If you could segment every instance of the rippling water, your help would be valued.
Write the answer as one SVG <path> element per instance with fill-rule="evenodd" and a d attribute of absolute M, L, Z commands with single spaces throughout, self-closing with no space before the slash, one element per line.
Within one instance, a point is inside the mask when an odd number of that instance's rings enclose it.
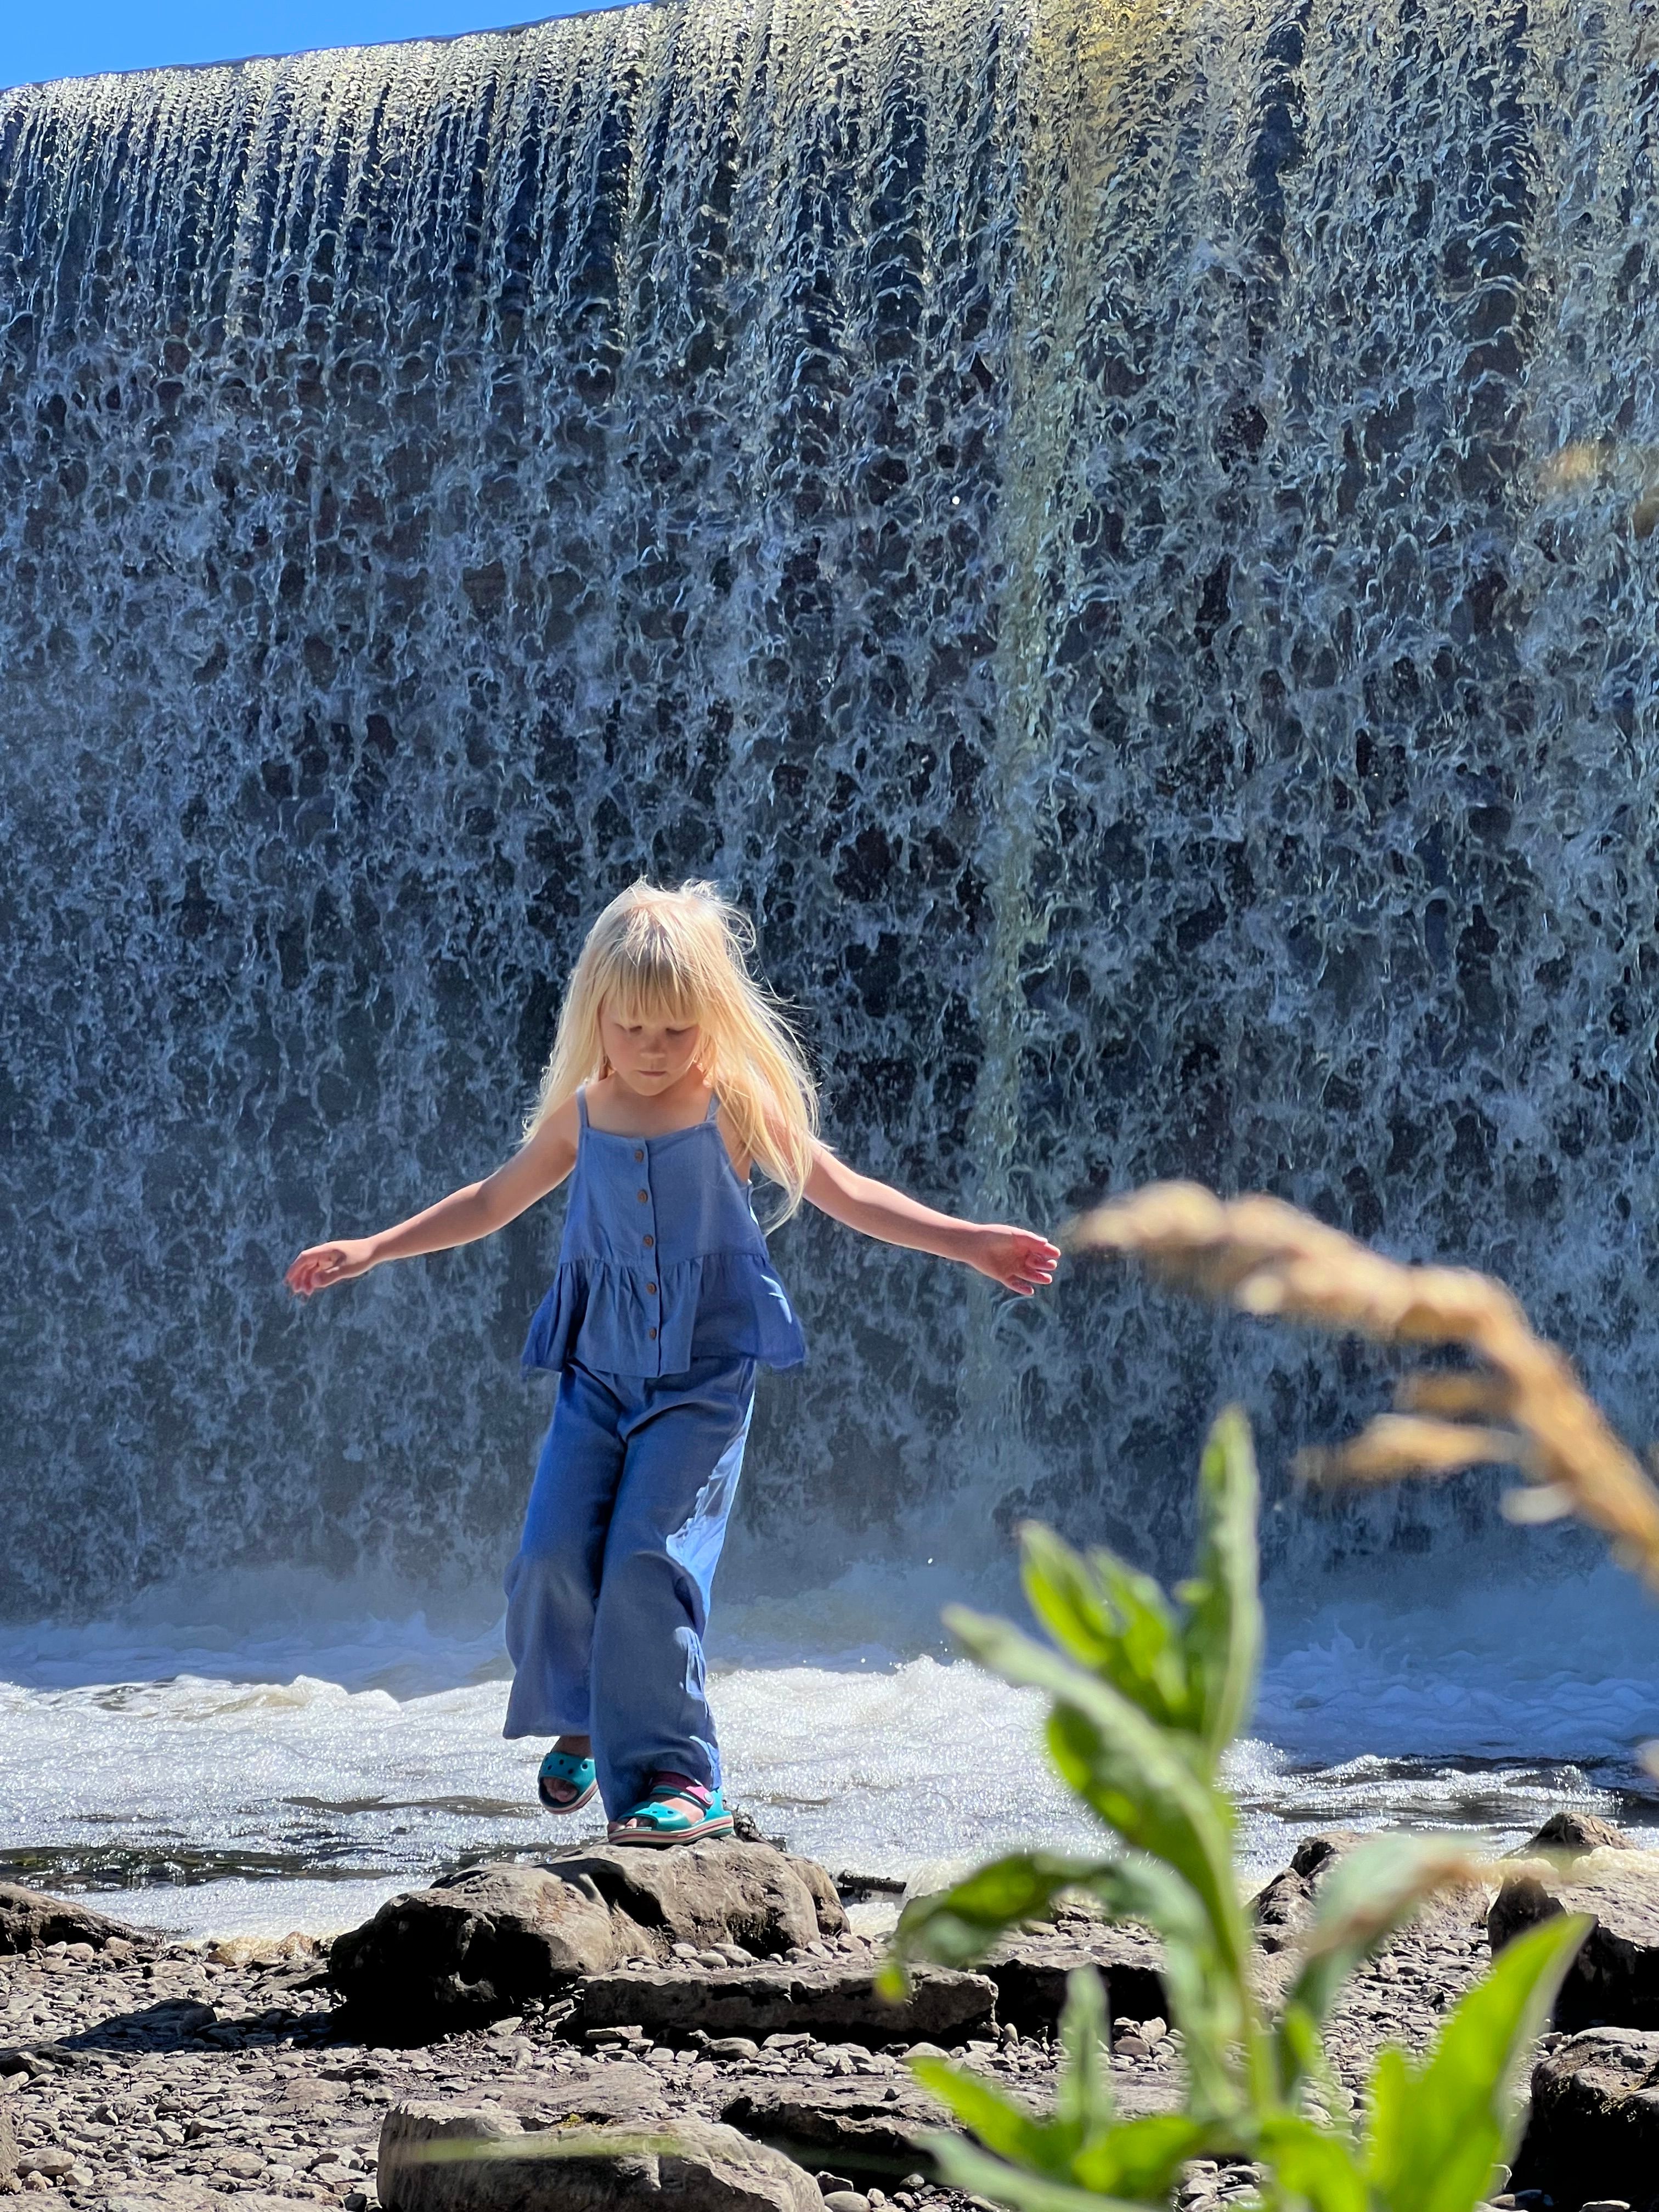
<path fill-rule="evenodd" d="M 537 1746 L 500 1740 L 507 1674 L 495 1627 L 437 1633 L 419 1619 L 276 1629 L 267 1636 L 105 1629 L 13 1632 L 0 1646 L 0 1872 L 90 1894 L 113 1913 L 195 1932 L 334 1928 L 357 1921 L 386 1894 L 478 1857 L 535 1852 L 557 1838 L 600 1832 L 593 1815 L 556 1828 L 532 1802 Z M 1610 1572 L 1595 1586 L 1593 1617 L 1569 1587 L 1527 1593 L 1528 1662 L 1516 1665 L 1513 1595 L 1470 1597 L 1418 1618 L 1355 1601 L 1277 1628 L 1255 1731 L 1233 1759 L 1246 1869 L 1264 1875 L 1283 1863 L 1297 1834 L 1323 1826 L 1456 1826 L 1507 1846 L 1564 1802 L 1611 1814 L 1659 1838 L 1659 1806 L 1631 1762 L 1633 1747 L 1659 1720 L 1652 1685 L 1656 1622 Z M 865 1572 L 819 1595 L 814 1609 L 826 1642 L 807 1651 L 793 1608 L 729 1607 L 716 1634 L 716 1698 L 733 1796 L 771 1832 L 833 1868 L 916 1880 L 1020 1842 L 1083 1847 L 1091 1832 L 1036 1753 L 1042 1707 L 945 1654 L 914 1589 Z M 894 1623 L 909 1624 L 908 1649 L 893 1648 Z"/>

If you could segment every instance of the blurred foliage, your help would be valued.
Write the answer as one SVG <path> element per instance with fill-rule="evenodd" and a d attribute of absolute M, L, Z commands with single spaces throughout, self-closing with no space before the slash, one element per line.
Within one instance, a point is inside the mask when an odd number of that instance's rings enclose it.
<path fill-rule="evenodd" d="M 1249 1716 L 1262 1638 L 1256 1541 L 1257 1480 L 1247 1422 L 1231 1409 L 1215 1424 L 1200 1464 L 1199 1549 L 1192 1577 L 1171 1593 L 1106 1551 L 1079 1555 L 1036 1525 L 1023 1531 L 1025 1589 L 1048 1644 L 1003 1621 L 953 1609 L 948 1625 L 978 1662 L 1011 1683 L 1040 1688 L 1050 1699 L 1046 1745 L 1056 1772 L 1115 1842 L 1099 1859 L 1016 1853 L 905 1909 L 896 1935 L 891 1983 L 918 1957 L 963 1966 L 1067 1893 L 1090 1900 L 1109 1918 L 1146 1923 L 1162 1939 L 1166 1997 L 1182 2038 L 1186 2083 L 1178 2112 L 1122 2120 L 1115 2115 L 1107 2054 L 1106 1992 L 1094 1968 L 1073 1972 L 1061 2029 L 1062 2062 L 1053 2115 L 1041 2118 L 969 2069 L 919 2060 L 914 2070 L 970 2134 L 933 2136 L 928 2144 L 946 2181 L 1022 2212 L 1099 2212 L 1099 2207 L 1167 2205 L 1188 2160 L 1219 2157 L 1256 2160 L 1272 2212 L 1472 2212 L 1513 2146 L 1520 2122 L 1514 2080 L 1589 1923 L 1560 1915 L 1513 1942 L 1454 2011 L 1420 2063 L 1391 2045 L 1379 2053 L 1359 2114 L 1352 2117 L 1325 2054 L 1326 2024 L 1346 1978 L 1389 1941 L 1431 1893 L 1477 1878 L 1480 1869 L 1455 1841 L 1397 1834 L 1358 1845 L 1328 1872 L 1278 2017 L 1267 2018 L 1251 1984 L 1252 1931 L 1233 1857 L 1235 1809 L 1218 1777 L 1223 1755 Z"/>

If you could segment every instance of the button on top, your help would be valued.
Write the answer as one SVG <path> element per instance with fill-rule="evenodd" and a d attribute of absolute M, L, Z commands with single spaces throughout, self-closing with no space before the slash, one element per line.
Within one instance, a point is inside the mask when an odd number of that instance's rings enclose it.
<path fill-rule="evenodd" d="M 649 1249 L 653 1247 L 654 1240 L 653 1237 L 647 1234 L 642 1239 L 644 1248 Z"/>
<path fill-rule="evenodd" d="M 658 1286 L 654 1280 L 647 1283 L 645 1287 L 647 1293 L 654 1295 L 657 1291 Z"/>
<path fill-rule="evenodd" d="M 636 1160 L 642 1160 L 645 1156 L 643 1148 L 636 1148 L 634 1156 Z"/>
<path fill-rule="evenodd" d="M 640 1202 L 648 1202 L 649 1194 L 647 1189 L 641 1188 L 637 1194 Z"/>

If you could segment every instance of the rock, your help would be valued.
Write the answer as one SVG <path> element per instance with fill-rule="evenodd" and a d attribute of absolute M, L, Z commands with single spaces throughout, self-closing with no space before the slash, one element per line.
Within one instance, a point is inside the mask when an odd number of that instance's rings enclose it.
<path fill-rule="evenodd" d="M 1080 1966 L 1095 1965 L 1107 1983 L 1108 2010 L 1140 2016 L 1168 2012 L 1161 1972 L 1161 1952 L 1155 1936 L 1139 1927 L 1107 1923 L 1091 1914 L 1064 1915 L 1053 1924 L 1029 1928 L 1000 1943 L 978 1969 L 996 1984 L 998 2021 L 1030 2036 L 1053 2032 L 1065 2004 L 1069 1972 Z"/>
<path fill-rule="evenodd" d="M 0 1881 L 0 1954 L 13 1954 L 41 1950 L 55 1943 L 87 1944 L 96 1954 L 113 1942 L 148 1954 L 155 1948 L 155 1940 L 140 1930 L 101 1916 L 76 1904 L 12 1883 Z"/>
<path fill-rule="evenodd" d="M 874 1972 L 867 1964 L 835 1959 L 787 1966 L 763 1966 L 698 1973 L 632 1970 L 591 1978 L 581 1988 L 580 2021 L 587 2031 L 634 2024 L 659 2038 L 683 2039 L 696 2028 L 721 2038 L 800 2032 L 832 2040 L 851 2040 L 873 2045 L 933 2034 L 951 2042 L 990 2019 L 998 1999 L 997 1984 L 986 1976 L 923 1966 L 914 1970 L 908 1996 L 892 2002 L 878 1993 Z"/>
<path fill-rule="evenodd" d="M 865 2194 L 849 2188 L 829 2191 L 823 2195 L 823 2202 L 827 2212 L 870 2212 L 869 2199 Z"/>
<path fill-rule="evenodd" d="M 1531 2111 L 1527 2133 L 1516 2162 L 1514 2188 L 1547 2190 L 1559 2203 L 1577 2206 L 1585 2197 L 1622 2197 L 1645 2206 L 1659 2171 L 1659 2033 L 1615 2027 L 1589 2030 L 1567 2038 L 1542 2058 L 1533 2072 Z"/>
<path fill-rule="evenodd" d="M 9 2117 L 3 2109 L 0 2109 L 0 2185 L 8 2181 L 18 2172 L 18 2149 Z"/>
<path fill-rule="evenodd" d="M 1630 1838 L 1613 1823 L 1595 1815 L 1565 1809 L 1551 1814 L 1526 1845 L 1510 1856 L 1520 1856 L 1545 1852 L 1577 1856 L 1599 1849 L 1630 1850 L 1635 1848 Z"/>
<path fill-rule="evenodd" d="M 352 2013 L 387 2041 L 408 2042 L 514 2012 L 585 1975 L 605 1974 L 628 1957 L 665 1960 L 677 1942 L 701 1949 L 727 1942 L 771 1955 L 844 1929 L 846 1919 L 823 1870 L 766 1845 L 719 1841 L 659 1852 L 577 1846 L 538 1867 L 495 1865 L 475 1869 L 388 1903 L 368 1923 L 335 1940 L 329 1978 Z"/>
<path fill-rule="evenodd" d="M 828 2081 L 754 2081 L 744 2085 L 721 2108 L 720 2119 L 742 2131 L 815 2154 L 842 2154 L 855 2160 L 912 2160 L 918 2133 L 954 2124 L 943 2106 L 917 2083 L 901 2077 Z"/>
<path fill-rule="evenodd" d="M 1256 1924 L 1258 1946 L 1271 1955 L 1292 1947 L 1314 1921 L 1317 1887 L 1325 1872 L 1362 1838 L 1356 1832 L 1334 1831 L 1305 1837 L 1298 1845 L 1287 1869 L 1271 1881 L 1253 1899 L 1251 1910 Z"/>
<path fill-rule="evenodd" d="M 1494 1954 L 1522 1929 L 1565 1910 L 1589 1913 L 1594 1923 L 1562 1987 L 1553 2016 L 1556 2027 L 1569 2032 L 1597 2024 L 1641 2029 L 1659 2028 L 1659 1852 L 1598 1846 L 1564 1871 L 1541 1860 L 1522 1863 L 1504 1881 L 1486 1916 L 1487 1935 Z"/>
<path fill-rule="evenodd" d="M 382 2124 L 377 2177 L 380 2202 L 387 2212 L 661 2212 L 665 2204 L 676 2212 L 822 2212 L 822 2200 L 811 2177 L 776 2150 L 747 2140 L 730 2128 L 678 2117 L 672 2124 L 672 2148 L 645 2148 L 624 2130 L 614 2149 L 597 2147 L 598 2131 L 582 2136 L 584 2155 L 534 2156 L 535 2134 L 526 2134 L 513 2116 L 489 2106 L 460 2111 L 427 2103 L 394 2106 Z M 434 2160 L 421 2154 L 428 2145 L 459 2146 L 468 2142 L 490 2146 L 486 2156 Z M 532 2155 L 512 2156 L 512 2146 L 522 2143 Z"/>
<path fill-rule="evenodd" d="M 561 2125 L 574 2123 L 654 2123 L 664 2108 L 664 2075 L 649 2064 L 628 2060 L 586 2066 L 551 2081 L 537 2085 L 530 2100 L 515 2100 L 532 2126 Z"/>

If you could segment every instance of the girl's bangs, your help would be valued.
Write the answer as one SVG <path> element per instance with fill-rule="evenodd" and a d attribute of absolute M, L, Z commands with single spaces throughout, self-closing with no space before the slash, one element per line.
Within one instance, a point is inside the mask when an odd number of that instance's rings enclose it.
<path fill-rule="evenodd" d="M 690 979 L 664 946 L 651 945 L 631 957 L 626 952 L 619 958 L 603 998 L 612 1017 L 625 1023 L 660 1021 L 675 1025 L 692 1026 L 701 1023 L 702 1011 Z"/>

